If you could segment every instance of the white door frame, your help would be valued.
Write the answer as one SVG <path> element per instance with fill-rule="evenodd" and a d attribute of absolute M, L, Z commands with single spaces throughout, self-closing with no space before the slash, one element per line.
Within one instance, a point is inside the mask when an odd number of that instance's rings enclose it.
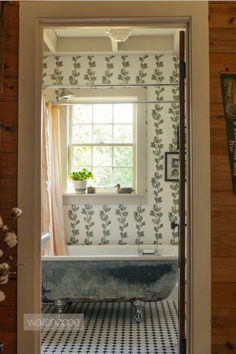
<path fill-rule="evenodd" d="M 190 282 L 188 294 L 189 312 L 189 337 L 188 354 L 211 354 L 210 341 L 211 333 L 210 310 L 211 305 L 210 288 L 210 150 L 209 117 L 209 81 L 208 58 L 208 3 L 187 1 L 179 2 L 154 1 L 150 2 L 143 1 L 131 2 L 53 2 L 20 2 L 19 101 L 19 145 L 18 180 L 18 202 L 24 213 L 19 223 L 18 263 L 24 264 L 18 272 L 18 354 L 30 353 L 35 354 L 40 354 L 40 337 L 38 332 L 27 332 L 23 330 L 23 313 L 40 313 L 41 286 L 40 205 L 40 179 L 41 163 L 40 157 L 41 135 L 41 102 L 42 62 L 42 26 L 69 25 L 110 25 L 115 24 L 148 25 L 188 23 L 189 29 L 189 72 L 191 80 L 189 90 L 191 101 L 190 112 L 191 116 L 190 175 L 190 204 L 191 214 L 188 221 L 191 225 L 190 241 L 188 245 L 189 262 L 188 266 Z"/>

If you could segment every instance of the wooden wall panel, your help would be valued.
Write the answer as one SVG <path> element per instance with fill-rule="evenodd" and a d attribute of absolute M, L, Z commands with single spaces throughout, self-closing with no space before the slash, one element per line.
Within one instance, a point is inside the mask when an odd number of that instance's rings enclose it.
<path fill-rule="evenodd" d="M 209 11 L 209 18 L 210 16 L 209 27 L 210 29 L 214 28 L 218 29 L 219 28 L 236 28 L 236 7 L 233 2 L 229 7 L 226 2 L 221 2 L 213 3 L 215 2 L 210 2 Z"/>
<path fill-rule="evenodd" d="M 10 223 L 9 215 L 11 208 L 17 205 L 17 155 L 18 145 L 17 137 L 18 115 L 18 57 L 19 13 L 19 2 L 8 2 L 7 24 L 6 31 L 6 51 L 4 77 L 4 90 L 2 95 L 0 95 L 0 121 L 11 128 L 8 132 L 2 129 L 1 135 L 0 158 L 0 213 L 5 223 Z M 17 353 L 16 344 L 16 330 L 17 302 L 16 279 L 12 279 L 7 284 L 2 287 L 6 295 L 6 300 L 0 304 L 0 340 L 4 345 L 4 353 L 13 354 Z M 16 256 L 16 249 L 10 250 L 11 255 Z"/>
<path fill-rule="evenodd" d="M 231 282 L 236 283 L 236 257 L 224 256 L 225 257 L 215 256 L 213 257 L 212 258 L 212 282 L 215 283 L 229 283 Z M 227 233 L 228 232 L 224 233 L 224 234 L 227 239 Z M 214 234 L 214 229 L 213 232 Z"/>
<path fill-rule="evenodd" d="M 236 54 L 232 54 L 224 53 L 226 54 L 216 53 L 210 53 L 209 57 L 210 59 L 211 72 L 210 75 L 211 78 L 219 78 L 222 71 L 226 71 L 230 69 L 231 71 L 235 71 L 236 73 Z M 227 63 L 227 65 L 224 64 Z"/>
<path fill-rule="evenodd" d="M 9 101 L 11 102 L 4 100 L 2 102 L 2 99 L 0 95 L 0 113 L 1 121 L 6 125 L 12 127 L 17 127 L 17 124 L 16 117 L 18 114 L 18 102 L 16 101 Z"/>
<path fill-rule="evenodd" d="M 224 354 L 235 353 L 236 349 L 236 336 L 232 335 L 214 335 L 213 333 L 212 338 L 212 340 L 214 344 L 212 346 L 212 354 Z"/>
<path fill-rule="evenodd" d="M 17 173 L 17 153 L 5 152 L 0 152 L 0 178 L 15 178 L 15 177 Z"/>
<path fill-rule="evenodd" d="M 232 309 L 236 309 L 236 284 L 235 282 L 233 283 L 213 283 L 212 288 L 212 309 L 225 308 L 225 304 L 227 303 Z"/>
<path fill-rule="evenodd" d="M 212 220 L 212 354 L 236 353 L 236 264 L 235 260 L 236 248 L 236 217 L 235 213 L 236 197 L 232 192 L 232 186 L 229 165 L 227 147 L 225 125 L 223 114 L 219 75 L 222 70 L 236 71 L 236 2 L 209 2 L 210 68 L 211 123 L 211 186 Z M 14 129 L 10 132 L 3 132 L 0 156 L 0 213 L 8 223 L 9 210 L 17 203 L 17 140 L 18 90 L 18 64 L 19 4 L 15 2 L 9 2 L 7 25 L 7 34 L 4 93 L 0 98 L 0 120 Z M 6 287 L 7 303 L 0 305 L 0 340 L 4 342 L 5 350 L 8 354 L 16 353 L 16 281 L 12 279 Z"/>
<path fill-rule="evenodd" d="M 219 231 L 215 229 L 212 233 L 212 257 L 235 257 L 236 252 L 235 231 L 225 232 Z"/>
<path fill-rule="evenodd" d="M 222 100 L 220 81 L 220 73 L 225 71 L 236 72 L 236 1 L 232 2 L 209 2 L 209 38 L 210 60 L 210 99 L 211 103 L 210 110 L 211 146 L 211 204 L 212 210 L 211 217 L 212 233 L 211 237 L 212 241 L 212 353 L 217 354 L 236 353 L 236 243 L 236 194 L 233 194 L 230 168 L 228 154 L 225 122 L 224 118 Z"/>
<path fill-rule="evenodd" d="M 210 39 L 209 43 L 210 47 L 210 52 L 213 53 L 221 53 L 219 54 L 226 53 L 236 53 L 236 49 L 235 44 L 236 36 L 235 29 L 233 28 L 217 28 L 211 29 L 211 27 L 209 31 L 210 33 Z"/>

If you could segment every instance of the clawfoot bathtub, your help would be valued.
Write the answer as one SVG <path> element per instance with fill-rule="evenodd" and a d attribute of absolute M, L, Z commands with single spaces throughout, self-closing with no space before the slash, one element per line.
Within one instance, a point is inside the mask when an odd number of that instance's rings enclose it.
<path fill-rule="evenodd" d="M 177 282 L 178 271 L 177 256 L 177 247 L 173 246 L 159 246 L 158 255 L 144 255 L 137 251 L 137 246 L 68 246 L 69 256 L 45 256 L 42 260 L 42 290 L 43 302 L 54 302 L 58 309 L 58 311 L 62 311 L 63 303 L 75 301 L 127 301 L 131 302 L 135 309 L 135 317 L 136 321 L 141 321 L 144 303 L 148 301 L 159 301 L 169 297 Z M 154 248 L 149 245 L 141 248 Z"/>

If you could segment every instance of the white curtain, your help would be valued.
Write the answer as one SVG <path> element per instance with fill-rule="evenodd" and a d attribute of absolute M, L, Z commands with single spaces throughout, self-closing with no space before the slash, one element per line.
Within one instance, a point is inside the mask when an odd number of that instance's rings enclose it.
<path fill-rule="evenodd" d="M 44 102 L 43 103 L 42 143 L 42 174 L 41 178 L 42 183 L 41 198 L 41 218 L 42 232 L 49 232 L 51 236 L 47 248 L 47 255 L 65 255 L 66 253 L 64 225 L 63 206 L 61 183 L 61 172 L 60 149 L 60 133 L 59 106 Z"/>

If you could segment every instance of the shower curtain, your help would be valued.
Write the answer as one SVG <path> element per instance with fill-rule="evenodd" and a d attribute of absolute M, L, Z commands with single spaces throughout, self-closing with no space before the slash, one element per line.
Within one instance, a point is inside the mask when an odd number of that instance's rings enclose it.
<path fill-rule="evenodd" d="M 59 106 L 48 103 L 47 104 L 44 99 L 43 104 L 42 140 L 42 161 L 41 190 L 41 218 L 42 232 L 49 232 L 51 236 L 47 248 L 47 255 L 66 255 L 65 237 L 64 230 L 63 202 L 62 198 L 61 181 L 60 145 L 60 135 Z"/>

